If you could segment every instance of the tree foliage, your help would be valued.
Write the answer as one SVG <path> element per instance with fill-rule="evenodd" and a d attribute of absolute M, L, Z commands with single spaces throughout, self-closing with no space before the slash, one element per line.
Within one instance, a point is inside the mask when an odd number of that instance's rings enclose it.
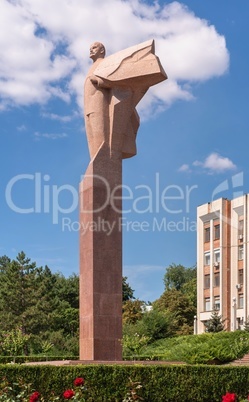
<path fill-rule="evenodd" d="M 193 329 L 194 317 L 196 314 L 196 300 L 197 296 L 196 281 L 196 267 L 187 268 L 182 265 L 171 264 L 166 270 L 164 277 L 165 290 L 158 300 L 152 302 L 152 311 L 147 311 L 140 306 L 139 301 L 131 300 L 123 305 L 124 336 L 126 341 L 126 346 L 135 344 L 135 347 L 140 345 L 139 340 L 141 339 L 149 344 L 161 339 L 181 335 L 186 335 L 193 334 Z M 144 343 L 140 350 L 139 348 L 139 353 L 143 353 L 145 345 Z M 132 350 L 132 347 L 127 347 L 126 350 Z"/>
<path fill-rule="evenodd" d="M 14 260 L 6 256 L 0 257 L 0 278 L 1 282 L 0 293 L 0 353 L 21 353 L 30 354 L 45 353 L 78 355 L 79 331 L 79 276 L 74 274 L 66 278 L 60 273 L 53 273 L 48 266 L 39 267 L 26 256 L 24 252 L 20 252 Z M 127 277 L 123 277 L 123 300 L 127 303 L 124 309 L 132 321 L 136 320 L 136 315 L 141 309 L 140 302 L 134 300 L 133 291 L 128 282 Z"/>
<path fill-rule="evenodd" d="M 170 321 L 171 331 L 176 334 L 188 334 L 193 333 L 193 325 L 194 315 L 196 314 L 196 310 L 194 306 L 188 297 L 188 296 L 179 291 L 175 289 L 166 290 L 159 299 L 155 301 L 153 305 L 155 309 L 157 309 L 162 312 L 166 312 L 170 315 L 171 319 Z"/>
<path fill-rule="evenodd" d="M 244 323 L 244 330 L 247 332 L 249 332 L 249 317 L 247 317 L 246 321 Z"/>
<path fill-rule="evenodd" d="M 139 324 L 139 330 L 140 334 L 144 334 L 151 342 L 171 336 L 172 334 L 170 323 L 170 315 L 165 312 L 154 309 L 150 310 L 152 311 L 145 312 L 142 319 Z"/>
<path fill-rule="evenodd" d="M 123 277 L 122 282 L 123 301 L 124 302 L 134 299 L 134 290 L 132 289 L 127 281 L 128 278 L 127 277 Z"/>
<path fill-rule="evenodd" d="M 215 333 L 220 332 L 224 330 L 224 325 L 225 319 L 222 318 L 222 315 L 219 315 L 218 311 L 216 310 L 214 310 L 211 315 L 210 319 L 207 321 L 206 326 L 206 332 L 213 333 Z"/>
<path fill-rule="evenodd" d="M 166 272 L 164 276 L 165 291 L 166 290 L 168 290 L 175 289 L 179 291 L 184 289 L 184 285 L 191 282 L 192 279 L 196 278 L 196 267 L 188 268 L 184 267 L 184 266 L 179 264 L 177 265 L 173 263 L 166 268 Z"/>
<path fill-rule="evenodd" d="M 143 308 L 144 302 L 141 301 L 137 299 L 133 300 L 128 300 L 123 303 L 123 322 L 126 323 L 130 323 L 134 324 L 135 323 L 142 318 L 143 314 Z"/>
<path fill-rule="evenodd" d="M 24 342 L 22 346 L 26 354 L 31 353 L 41 353 L 52 349 L 51 344 L 53 347 L 53 353 L 58 353 L 66 350 L 68 341 L 74 339 L 74 350 L 77 351 L 78 347 L 79 309 L 79 281 L 77 276 L 73 275 L 67 278 L 60 274 L 53 274 L 47 265 L 45 268 L 37 267 L 36 263 L 27 258 L 24 252 L 20 252 L 14 261 L 5 256 L 0 258 L 0 278 L 1 282 L 0 295 L 0 306 L 2 349 L 2 353 L 7 351 L 7 346 L 6 342 L 11 343 L 10 340 L 17 345 L 21 345 L 21 341 Z M 20 351 L 21 346 L 15 348 L 15 352 Z M 72 349 L 67 351 L 72 354 Z"/>
<path fill-rule="evenodd" d="M 166 270 L 164 277 L 165 290 L 161 297 L 153 303 L 153 308 L 166 313 L 171 317 L 170 322 L 170 328 L 172 333 L 176 335 L 185 335 L 193 333 L 193 323 L 196 312 L 197 288 L 197 272 L 196 267 L 187 268 L 182 265 L 171 264 Z"/>
<path fill-rule="evenodd" d="M 40 267 L 26 256 L 24 252 L 20 252 L 14 260 L 6 256 L 0 257 L 0 278 L 1 282 L 0 293 L 0 353 L 5 354 L 16 353 L 32 354 L 47 353 L 61 355 L 78 355 L 79 323 L 79 277 L 74 274 L 66 278 L 61 273 L 53 273 L 48 266 Z M 165 290 L 161 297 L 152 304 L 152 310 L 147 312 L 144 302 L 134 298 L 134 292 L 127 281 L 127 277 L 123 277 L 123 314 L 124 332 L 126 343 L 133 352 L 143 347 L 146 342 L 150 343 L 156 340 L 176 335 L 193 333 L 193 320 L 196 313 L 196 268 L 186 268 L 181 265 L 172 264 L 167 268 L 164 278 Z"/>

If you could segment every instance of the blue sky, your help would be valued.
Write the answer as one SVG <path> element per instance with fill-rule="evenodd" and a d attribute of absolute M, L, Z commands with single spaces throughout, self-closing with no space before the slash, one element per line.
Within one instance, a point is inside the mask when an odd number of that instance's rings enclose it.
<path fill-rule="evenodd" d="M 247 142 L 249 119 L 248 107 L 249 69 L 248 42 L 249 29 L 248 20 L 249 4 L 247 0 L 228 1 L 224 0 L 187 0 L 183 2 L 126 0 L 93 0 L 89 1 L 71 0 L 0 0 L 0 124 L 1 170 L 0 193 L 0 254 L 14 258 L 21 249 L 39 265 L 47 265 L 55 272 L 60 271 L 66 276 L 78 272 L 79 260 L 77 191 L 79 182 L 90 162 L 84 128 L 82 94 L 84 78 L 90 64 L 89 45 L 96 40 L 103 42 L 109 54 L 152 38 L 156 41 L 156 51 L 169 77 L 166 82 L 151 88 L 139 106 L 141 121 L 137 139 L 138 156 L 123 162 L 123 183 L 133 198 L 124 202 L 123 257 L 123 270 L 137 297 L 146 301 L 153 301 L 162 294 L 165 269 L 171 262 L 189 267 L 196 263 L 196 240 L 195 223 L 197 206 L 220 197 L 232 197 L 248 192 L 248 155 Z"/>

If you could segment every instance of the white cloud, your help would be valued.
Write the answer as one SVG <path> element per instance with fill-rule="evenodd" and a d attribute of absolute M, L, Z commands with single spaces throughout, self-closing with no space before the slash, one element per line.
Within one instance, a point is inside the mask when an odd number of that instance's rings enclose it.
<path fill-rule="evenodd" d="M 203 164 L 203 167 L 210 170 L 214 172 L 223 172 L 229 170 L 233 170 L 237 167 L 236 166 L 229 158 L 225 157 L 222 156 L 217 153 L 212 153 L 206 158 Z"/>
<path fill-rule="evenodd" d="M 203 166 L 203 162 L 201 162 L 197 160 L 195 161 L 194 161 L 192 165 L 195 166 L 199 167 L 197 166 Z"/>
<path fill-rule="evenodd" d="M 48 119 L 60 121 L 65 123 L 66 122 L 70 122 L 73 118 L 73 116 L 69 115 L 60 115 L 52 113 L 42 113 L 42 117 L 48 118 Z"/>
<path fill-rule="evenodd" d="M 51 140 L 55 140 L 65 138 L 69 136 L 65 133 L 42 133 L 36 132 L 35 131 L 34 136 L 36 140 L 41 140 L 39 139 L 43 138 Z"/>
<path fill-rule="evenodd" d="M 19 131 L 26 131 L 27 129 L 27 128 L 24 124 L 17 127 L 18 132 Z"/>
<path fill-rule="evenodd" d="M 208 155 L 204 161 L 199 161 L 197 160 L 192 163 L 192 166 L 196 168 L 205 170 L 209 173 L 222 173 L 226 171 L 233 170 L 237 168 L 235 164 L 227 157 L 222 156 L 219 154 L 215 152 L 214 152 L 209 155 Z M 183 172 L 187 172 L 188 170 L 189 165 L 185 164 L 183 164 L 179 169 L 179 171 Z"/>
<path fill-rule="evenodd" d="M 183 164 L 183 166 L 182 164 L 178 170 L 180 172 L 190 172 L 191 170 L 188 164 Z"/>
<path fill-rule="evenodd" d="M 217 33 L 216 29 L 205 20 L 199 18 L 181 3 L 173 2 L 160 7 L 157 2 L 148 5 L 139 0 L 83 0 L 35 0 L 1 0 L 0 27 L 0 109 L 4 110 L 9 105 L 27 105 L 35 103 L 43 104 L 53 97 L 58 97 L 68 103 L 74 94 L 81 109 L 82 106 L 82 91 L 84 76 L 89 66 L 89 47 L 92 42 L 98 40 L 104 43 L 109 54 L 152 38 L 156 40 L 156 51 L 169 77 L 168 81 L 151 88 L 140 106 L 141 112 L 158 109 L 162 110 L 176 100 L 189 100 L 193 98 L 192 87 L 193 82 L 206 80 L 223 74 L 228 70 L 229 58 L 224 37 Z"/>

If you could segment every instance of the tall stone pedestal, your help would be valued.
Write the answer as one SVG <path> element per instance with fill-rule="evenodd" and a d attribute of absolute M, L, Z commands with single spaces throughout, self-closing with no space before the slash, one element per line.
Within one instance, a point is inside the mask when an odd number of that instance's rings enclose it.
<path fill-rule="evenodd" d="M 84 178 L 80 185 L 80 348 L 80 360 L 95 361 L 120 361 L 122 357 L 122 233 L 121 229 L 122 209 L 122 159 L 131 157 L 136 154 L 136 136 L 139 125 L 139 117 L 136 110 L 136 106 L 150 87 L 166 79 L 166 75 L 155 52 L 154 40 L 150 40 L 141 44 L 130 47 L 105 58 L 105 49 L 103 44 L 96 42 L 91 45 L 90 54 L 93 64 L 90 68 L 86 77 L 84 88 L 84 114 L 86 131 L 91 161 Z"/>
<path fill-rule="evenodd" d="M 80 234 L 80 360 L 122 360 L 122 348 L 121 344 L 122 334 L 122 233 L 121 229 L 122 203 L 122 157 L 120 152 L 116 152 L 110 158 L 110 149 L 103 147 L 91 162 L 80 185 L 80 223 L 81 227 Z"/>

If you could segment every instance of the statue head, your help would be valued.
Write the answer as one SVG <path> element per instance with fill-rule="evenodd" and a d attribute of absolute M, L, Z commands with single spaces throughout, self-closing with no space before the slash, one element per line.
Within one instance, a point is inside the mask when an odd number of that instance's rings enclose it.
<path fill-rule="evenodd" d="M 99 42 L 94 42 L 90 47 L 90 58 L 94 61 L 100 58 L 104 58 L 105 56 L 105 48 L 103 44 Z"/>

